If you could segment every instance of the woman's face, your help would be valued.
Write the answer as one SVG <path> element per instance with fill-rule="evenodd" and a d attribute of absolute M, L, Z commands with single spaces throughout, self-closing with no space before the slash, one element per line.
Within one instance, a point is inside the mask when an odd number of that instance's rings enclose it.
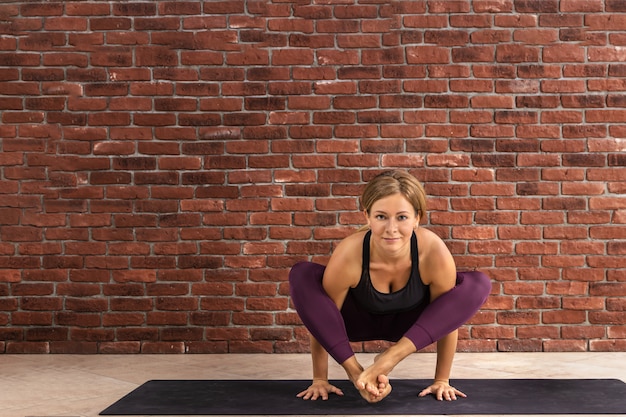
<path fill-rule="evenodd" d="M 413 207 L 405 197 L 401 193 L 396 193 L 376 201 L 372 206 L 369 214 L 366 213 L 368 223 L 372 233 L 372 237 L 382 248 L 393 251 L 398 249 L 409 243 L 413 232 L 419 223 L 419 219 Z"/>

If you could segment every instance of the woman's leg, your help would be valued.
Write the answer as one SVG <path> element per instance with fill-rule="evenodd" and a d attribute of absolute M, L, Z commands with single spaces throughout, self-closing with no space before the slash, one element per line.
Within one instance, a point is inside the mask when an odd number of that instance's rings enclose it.
<path fill-rule="evenodd" d="M 325 350 L 340 364 L 344 362 L 354 354 L 349 342 L 343 317 L 336 305 L 324 290 L 322 282 L 325 266 L 310 262 L 300 262 L 292 267 L 289 277 L 291 299 L 304 325 Z"/>
<path fill-rule="evenodd" d="M 481 272 L 477 271 L 457 272 L 456 286 L 436 299 L 426 307 L 415 322 L 404 335 L 415 345 L 417 351 L 440 339 L 460 327 L 476 313 L 486 300 L 491 290 L 491 283 L 489 278 Z"/>

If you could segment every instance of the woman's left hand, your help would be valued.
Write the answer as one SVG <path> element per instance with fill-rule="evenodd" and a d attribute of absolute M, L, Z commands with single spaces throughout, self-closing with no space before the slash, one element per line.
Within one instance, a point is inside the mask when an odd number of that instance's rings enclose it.
<path fill-rule="evenodd" d="M 431 394 L 435 396 L 438 401 L 452 401 L 457 399 L 457 397 L 468 397 L 464 393 L 451 386 L 448 382 L 444 381 L 436 380 L 431 385 L 420 392 L 419 397 L 422 397 Z"/>

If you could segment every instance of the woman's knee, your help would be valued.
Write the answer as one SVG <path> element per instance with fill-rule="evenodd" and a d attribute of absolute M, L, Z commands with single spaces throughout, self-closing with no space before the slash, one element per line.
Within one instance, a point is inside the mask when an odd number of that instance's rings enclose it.
<path fill-rule="evenodd" d="M 320 285 L 322 280 L 325 267 L 322 265 L 311 262 L 302 261 L 295 264 L 291 269 L 289 273 L 289 285 L 291 294 L 297 293 L 298 291 L 303 290 L 308 292 L 310 289 Z"/>
<path fill-rule="evenodd" d="M 472 293 L 479 303 L 481 305 L 485 302 L 491 291 L 492 286 L 490 278 L 485 274 L 479 271 L 469 271 L 463 273 L 463 281 L 466 286 L 470 289 Z"/>

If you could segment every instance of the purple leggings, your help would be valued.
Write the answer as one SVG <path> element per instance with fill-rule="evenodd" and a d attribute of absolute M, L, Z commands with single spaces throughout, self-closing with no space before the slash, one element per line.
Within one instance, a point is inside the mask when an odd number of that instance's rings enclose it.
<path fill-rule="evenodd" d="M 491 289 L 490 279 L 484 274 L 477 271 L 457 272 L 456 285 L 431 303 L 406 312 L 387 314 L 374 314 L 362 309 L 349 292 L 340 311 L 324 290 L 322 282 L 325 266 L 310 262 L 298 262 L 290 271 L 289 278 L 291 298 L 302 321 L 311 334 L 332 357 L 340 364 L 354 355 L 349 341 L 385 340 L 395 342 L 404 336 L 411 340 L 418 351 L 457 329 L 473 316 L 487 299 Z"/>

